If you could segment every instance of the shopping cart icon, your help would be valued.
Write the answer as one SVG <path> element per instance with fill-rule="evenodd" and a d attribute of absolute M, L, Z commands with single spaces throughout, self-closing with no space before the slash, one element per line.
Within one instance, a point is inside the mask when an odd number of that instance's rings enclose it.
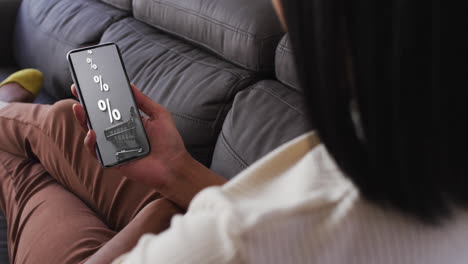
<path fill-rule="evenodd" d="M 144 150 L 140 145 L 137 140 L 136 122 L 137 114 L 133 106 L 130 111 L 130 116 L 129 120 L 107 128 L 103 131 L 107 140 L 112 142 L 117 149 L 115 155 L 118 161 L 124 159 L 128 154 L 135 153 L 140 153 Z"/>

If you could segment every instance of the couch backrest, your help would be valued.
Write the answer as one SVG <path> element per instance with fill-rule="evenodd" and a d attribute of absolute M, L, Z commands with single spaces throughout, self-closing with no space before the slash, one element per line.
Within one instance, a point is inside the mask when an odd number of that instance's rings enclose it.
<path fill-rule="evenodd" d="M 222 144 L 219 135 L 222 128 L 226 139 L 229 135 L 234 138 L 228 142 L 236 147 L 247 165 L 281 143 L 308 129 L 302 119 L 302 108 L 300 104 L 300 94 L 292 77 L 290 66 L 282 66 L 285 70 L 276 71 L 276 75 L 286 86 L 276 81 L 265 81 L 252 85 L 264 77 L 275 79 L 275 64 L 292 65 L 286 40 L 279 45 L 283 32 L 269 0 L 135 0 L 131 3 L 127 0 L 23 0 L 17 20 L 15 36 L 15 56 L 20 67 L 36 67 L 45 73 L 45 91 L 58 99 L 71 96 L 69 89 L 71 80 L 65 56 L 68 50 L 102 42 L 115 42 L 120 46 L 130 79 L 147 95 L 170 110 L 189 150 L 193 156 L 206 165 L 214 161 L 214 168 L 232 165 L 219 163 L 221 156 L 212 157 L 215 146 Z M 259 141 L 255 144 L 254 136 L 259 130 L 267 142 Z M 262 122 L 268 122 L 266 131 L 262 126 Z M 231 176 L 237 169 L 227 169 Z M 224 122 L 229 111 L 229 119 Z M 238 119 L 242 114 L 247 117 Z"/>
<path fill-rule="evenodd" d="M 125 12 L 95 0 L 23 0 L 17 18 L 14 36 L 14 52 L 16 62 L 20 68 L 36 68 L 42 71 L 45 77 L 44 85 L 45 91 L 57 99 L 71 97 L 70 86 L 72 82 L 66 59 L 66 55 L 69 50 L 98 43 L 105 30 L 113 23 L 129 15 Z"/>
<path fill-rule="evenodd" d="M 131 81 L 148 96 L 171 111 L 172 115 L 188 149 L 194 157 L 206 165 L 209 165 L 214 146 L 225 117 L 229 110 L 236 93 L 244 89 L 257 78 L 255 73 L 240 68 L 223 60 L 218 59 L 210 54 L 187 43 L 132 18 L 127 18 L 111 25 L 104 34 L 101 41 L 117 43 L 121 49 L 123 58 Z"/>
<path fill-rule="evenodd" d="M 271 80 L 261 81 L 240 92 L 236 96 L 232 107 L 226 118 L 215 148 L 211 165 L 211 169 L 226 178 L 231 178 L 274 149 L 313 128 L 305 115 L 306 111 L 302 96 L 301 89 L 299 89 L 292 50 L 290 49 L 287 37 L 284 37 L 276 52 L 276 70 L 277 78 L 281 81 Z"/>
<path fill-rule="evenodd" d="M 132 11 L 132 0 L 99 0 L 107 4 L 115 7 L 125 11 L 130 12 Z"/>
<path fill-rule="evenodd" d="M 282 83 L 293 89 L 298 90 L 296 91 L 301 91 L 301 89 L 298 78 L 292 48 L 288 34 L 286 34 L 282 39 L 277 48 L 276 53 L 275 61 L 276 67 L 275 66 L 276 75 L 277 79 Z"/>
<path fill-rule="evenodd" d="M 138 19 L 166 32 L 179 37 L 204 48 L 233 63 L 245 69 L 260 72 L 272 72 L 274 68 L 274 52 L 279 41 L 284 34 L 270 0 L 215 0 L 211 1 L 195 0 L 134 0 L 133 8 L 134 16 Z"/>
<path fill-rule="evenodd" d="M 269 1 L 261 0 L 254 1 L 248 5 L 243 1 L 235 0 L 147 1 L 133 0 L 133 17 L 126 18 L 110 25 L 103 35 L 101 42 L 114 42 L 120 45 L 130 78 L 147 95 L 170 110 L 187 147 L 191 154 L 208 167 L 212 160 L 212 154 L 218 137 L 226 116 L 232 105 L 235 95 L 246 88 L 264 75 L 274 76 L 274 53 L 283 33 Z M 256 12 L 246 11 L 246 6 L 258 10 L 266 10 L 265 15 L 259 17 Z"/>

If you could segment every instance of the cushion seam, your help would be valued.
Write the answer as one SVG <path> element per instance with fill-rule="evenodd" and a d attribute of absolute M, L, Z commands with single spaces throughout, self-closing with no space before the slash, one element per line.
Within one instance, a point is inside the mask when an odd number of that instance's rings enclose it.
<path fill-rule="evenodd" d="M 266 93 L 275 98 L 279 101 L 283 103 L 289 107 L 294 111 L 303 116 L 304 116 L 304 113 L 298 109 L 294 107 L 294 106 L 287 102 L 277 95 L 272 92 L 262 87 L 258 86 L 254 89 L 262 90 Z"/>
<path fill-rule="evenodd" d="M 127 11 L 127 12 L 131 11 L 131 6 L 129 10 L 127 7 L 123 7 L 123 5 L 118 2 L 117 3 L 110 0 L 103 0 L 101 1 L 108 5 L 113 6 L 122 10 L 123 11 Z"/>
<path fill-rule="evenodd" d="M 216 67 L 215 65 L 209 64 L 205 62 L 201 62 L 197 60 L 191 58 L 179 52 L 158 43 L 149 38 L 148 36 L 144 34 L 124 20 L 122 20 L 119 22 L 123 24 L 126 26 L 130 27 L 133 31 L 135 33 L 139 35 L 143 38 L 151 42 L 152 45 L 155 45 L 164 48 L 168 51 L 184 58 L 194 63 L 196 63 L 217 69 L 218 70 L 226 72 L 231 74 L 238 78 L 244 78 L 248 77 L 248 76 L 241 73 L 237 73 L 226 69 L 224 68 Z"/>
<path fill-rule="evenodd" d="M 286 54 L 288 51 L 286 50 L 286 46 L 284 43 L 280 43 L 280 44 L 277 50 L 277 57 L 279 61 L 279 63 L 277 64 L 282 64 L 285 60 Z M 276 67 L 277 71 L 277 78 L 279 81 L 295 90 L 298 90 L 299 92 L 299 88 L 294 85 L 290 82 L 286 80 L 287 78 L 282 74 L 281 73 L 280 67 Z M 292 57 L 292 54 L 289 50 L 289 52 Z M 279 66 L 281 66 L 280 65 L 276 65 Z"/>
<path fill-rule="evenodd" d="M 276 51 L 275 57 L 276 55 L 276 60 L 279 60 L 278 65 L 275 65 L 276 71 L 277 69 L 277 75 L 281 75 L 279 74 L 278 74 L 280 71 L 280 64 L 283 64 L 284 58 L 284 46 L 281 45 L 281 42 Z"/>
<path fill-rule="evenodd" d="M 73 42 L 67 38 L 66 39 L 66 34 L 63 34 L 63 32 L 59 31 L 61 35 L 62 36 L 58 36 L 50 31 L 48 31 L 46 27 L 43 26 L 43 24 L 38 22 L 33 19 L 34 16 L 31 13 L 31 3 L 33 2 L 28 2 L 26 8 L 27 14 L 26 18 L 35 25 L 38 30 L 44 34 L 50 37 L 58 42 L 66 44 L 73 47 L 77 45 L 78 44 L 79 45 L 82 43 L 77 43 Z M 109 26 L 119 20 L 121 20 L 114 16 L 109 16 L 110 20 L 110 24 L 109 22 L 108 25 L 104 27 L 104 30 L 100 34 L 102 37 L 102 35 Z M 87 3 L 84 3 L 81 10 L 88 7 L 91 4 Z M 125 15 L 121 18 L 125 18 L 126 16 Z M 101 37 L 98 37 L 98 42 L 100 38 Z"/>
<path fill-rule="evenodd" d="M 240 168 L 244 168 L 248 166 L 248 163 L 243 160 L 231 146 L 227 141 L 226 137 L 224 133 L 225 132 L 221 132 L 221 140 L 222 144 L 226 147 L 227 150 L 232 156 L 239 166 Z"/>
<path fill-rule="evenodd" d="M 222 58 L 234 64 L 246 69 L 256 71 L 269 71 L 274 69 L 274 65 L 266 65 L 258 64 L 254 66 L 250 66 L 244 63 L 239 62 L 234 56 L 229 56 L 225 55 L 222 51 L 207 44 L 188 36 L 185 36 L 170 29 L 163 25 L 159 25 L 150 20 L 148 21 L 142 21 L 147 23 L 160 30 L 176 36 L 190 42 L 193 42 L 202 47 L 216 54 Z M 235 33 L 241 33 L 246 34 L 248 39 L 258 40 L 261 41 L 261 46 L 263 46 L 263 43 L 273 38 L 278 38 L 284 35 L 284 33 L 277 33 L 269 35 L 259 38 L 257 35 L 243 31 L 239 28 L 232 27 L 227 24 L 205 17 L 189 11 L 180 7 L 173 6 L 165 2 L 161 2 L 156 0 L 151 0 L 157 4 L 165 6 L 176 9 L 182 12 L 186 12 L 190 14 L 198 17 L 212 23 L 225 29 L 227 29 Z M 138 17 L 138 19 L 143 19 L 146 17 L 142 18 Z M 261 56 L 261 51 L 258 55 Z"/>
<path fill-rule="evenodd" d="M 284 50 L 288 52 L 292 52 L 292 50 L 286 43 L 286 41 L 284 41 L 280 43 L 279 46 Z"/>
<path fill-rule="evenodd" d="M 194 40 L 188 37 L 181 34 L 177 33 L 162 26 L 159 26 L 152 23 L 149 23 L 149 25 L 168 35 L 172 35 L 177 37 L 190 43 L 194 43 L 199 46 L 207 50 L 205 51 L 201 50 L 206 53 L 210 52 L 218 56 L 226 62 L 239 67 L 245 70 L 256 71 L 257 71 L 257 67 L 252 67 L 236 60 L 230 56 L 225 55 L 218 50 L 212 47 L 207 44 L 197 41 Z M 148 22 L 142 21 L 143 23 L 147 23 Z"/>
<path fill-rule="evenodd" d="M 219 111 L 218 111 L 216 119 L 214 124 L 215 128 L 215 132 L 219 126 L 220 131 L 222 129 L 222 125 L 230 109 L 226 111 L 226 108 L 229 104 L 229 99 L 231 95 L 235 96 L 236 95 L 235 91 L 239 91 L 238 87 L 241 86 L 242 82 L 246 80 L 247 80 L 247 78 L 245 79 L 240 79 L 235 83 L 237 84 L 233 85 L 225 95 L 223 99 L 223 105 Z M 244 87 L 248 87 L 247 83 Z M 233 98 L 232 103 L 234 100 Z M 221 117 L 225 116 L 224 117 L 224 118 Z M 220 124 L 217 123 L 222 123 Z"/>
<path fill-rule="evenodd" d="M 262 62 L 262 57 L 263 53 L 262 51 L 264 50 L 265 42 L 270 39 L 276 38 L 280 39 L 280 36 L 284 35 L 282 34 L 277 34 L 279 35 L 270 36 L 269 38 L 261 40 L 259 49 L 258 50 L 258 60 L 257 65 L 262 65 L 261 60 Z M 257 67 L 257 70 L 262 71 L 260 70 L 264 69 L 275 68 L 274 61 L 272 66 L 263 66 L 263 69 L 262 67 L 262 66 Z"/>
<path fill-rule="evenodd" d="M 211 123 L 213 123 L 213 121 L 207 121 L 203 120 L 193 117 L 177 112 L 171 112 L 171 114 L 177 117 L 187 120 L 192 121 L 196 123 L 204 126 L 210 128 L 212 128 Z"/>
<path fill-rule="evenodd" d="M 163 5 L 167 7 L 173 8 L 178 10 L 195 16 L 212 23 L 216 25 L 220 26 L 225 29 L 232 31 L 235 33 L 241 33 L 245 35 L 249 38 L 256 39 L 269 38 L 269 37 L 277 35 L 277 34 L 262 36 L 261 38 L 257 37 L 260 35 L 244 31 L 243 29 L 236 27 L 234 27 L 221 21 L 215 19 L 201 14 L 193 10 L 190 10 L 184 7 L 182 7 L 173 3 L 170 3 L 157 0 L 152 0 L 153 3 Z"/>
<path fill-rule="evenodd" d="M 53 34 L 45 29 L 40 23 L 37 23 L 37 21 L 34 21 L 32 16 L 31 14 L 30 5 L 32 4 L 28 3 L 27 8 L 27 12 L 26 19 L 35 24 L 37 29 L 38 30 L 44 34 L 55 40 L 60 43 L 66 44 L 70 46 L 73 46 L 77 43 L 72 43 L 67 40 L 64 39 L 66 38 L 60 38 L 54 34 Z"/>
<path fill-rule="evenodd" d="M 284 78 L 279 79 L 278 77 L 279 80 L 280 82 L 289 87 L 292 89 L 297 90 L 295 91 L 300 91 L 296 86 L 292 84 L 288 81 L 284 80 Z"/>

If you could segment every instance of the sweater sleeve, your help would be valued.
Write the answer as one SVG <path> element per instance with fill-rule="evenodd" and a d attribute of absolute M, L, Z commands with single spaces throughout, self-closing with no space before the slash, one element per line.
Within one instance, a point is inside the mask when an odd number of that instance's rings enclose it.
<path fill-rule="evenodd" d="M 220 211 L 219 208 L 210 208 L 206 206 L 195 208 L 184 216 L 177 215 L 172 219 L 171 226 L 168 230 L 158 235 L 143 235 L 136 247 L 126 254 L 115 260 L 113 264 L 139 263 L 144 264 L 171 263 L 175 264 L 182 263 L 204 263 L 208 264 L 237 263 L 241 263 L 240 259 L 238 246 L 242 244 L 237 242 L 239 236 L 230 230 L 239 230 L 231 225 L 237 225 L 233 219 L 232 211 L 224 209 Z M 203 196 L 209 200 L 209 197 L 216 193 L 218 190 L 207 190 Z"/>

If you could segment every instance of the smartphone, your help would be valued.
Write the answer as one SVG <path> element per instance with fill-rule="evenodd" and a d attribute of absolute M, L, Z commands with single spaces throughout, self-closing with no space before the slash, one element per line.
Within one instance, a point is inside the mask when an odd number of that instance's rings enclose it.
<path fill-rule="evenodd" d="M 73 80 L 76 86 L 80 101 L 86 111 L 89 128 L 94 130 L 96 134 L 96 152 L 102 167 L 113 167 L 146 156 L 150 151 L 150 146 L 131 87 L 118 46 L 114 42 L 93 46 L 72 50 L 67 54 L 67 58 Z"/>

